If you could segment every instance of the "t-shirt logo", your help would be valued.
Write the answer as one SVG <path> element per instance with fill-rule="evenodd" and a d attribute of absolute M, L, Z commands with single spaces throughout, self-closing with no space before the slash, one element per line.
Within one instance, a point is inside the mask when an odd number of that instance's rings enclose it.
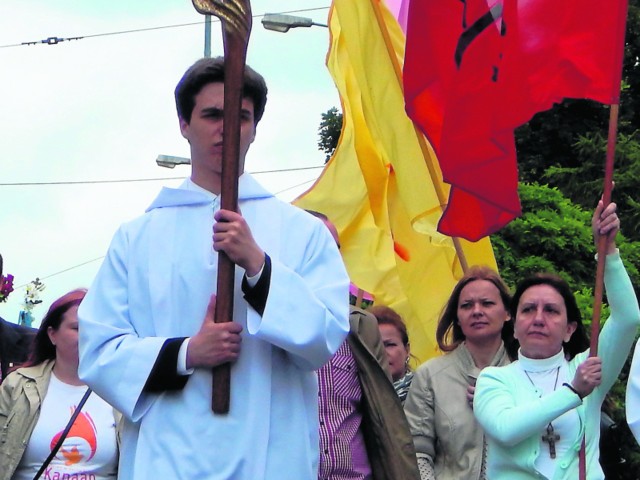
<path fill-rule="evenodd" d="M 67 466 L 78 464 L 81 462 L 87 463 L 95 455 L 97 448 L 97 434 L 95 424 L 91 417 L 88 413 L 81 412 L 76 419 L 56 456 Z M 52 450 L 55 445 L 62 434 L 62 430 L 51 439 L 50 447 Z M 73 407 L 70 412 L 73 413 Z"/>

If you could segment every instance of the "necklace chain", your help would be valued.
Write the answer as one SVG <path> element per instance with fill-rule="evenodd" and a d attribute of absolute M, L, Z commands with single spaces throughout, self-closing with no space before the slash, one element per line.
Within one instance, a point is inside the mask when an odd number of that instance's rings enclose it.
<path fill-rule="evenodd" d="M 558 366 L 556 372 L 556 376 L 554 384 L 554 388 L 553 390 L 554 392 L 557 388 L 557 382 L 558 384 L 560 366 Z M 532 385 L 537 388 L 536 384 L 533 381 L 529 374 L 526 370 L 523 370 L 525 374 L 529 380 Z"/>

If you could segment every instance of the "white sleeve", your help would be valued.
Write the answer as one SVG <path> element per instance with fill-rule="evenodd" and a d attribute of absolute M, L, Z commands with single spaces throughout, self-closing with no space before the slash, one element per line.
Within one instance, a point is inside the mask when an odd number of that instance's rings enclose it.
<path fill-rule="evenodd" d="M 628 424 L 637 442 L 640 443 L 640 342 L 637 342 L 636 344 L 630 371 L 629 374 L 626 395 L 626 415 Z"/>
<path fill-rule="evenodd" d="M 270 255 L 272 269 L 268 296 L 262 317 L 250 308 L 247 319 L 247 329 L 249 333 L 278 347 L 289 353 L 293 362 L 300 368 L 307 370 L 316 370 L 326 363 L 340 347 L 349 331 L 349 308 L 348 293 L 349 279 L 335 242 L 326 228 L 320 221 L 306 230 L 303 236 L 290 244 L 284 242 L 278 255 Z"/>
<path fill-rule="evenodd" d="M 191 338 L 187 338 L 181 345 L 178 355 L 177 371 L 178 375 L 191 375 L 195 370 L 194 368 L 188 369 L 186 365 L 187 365 L 187 356 L 188 346 Z"/>

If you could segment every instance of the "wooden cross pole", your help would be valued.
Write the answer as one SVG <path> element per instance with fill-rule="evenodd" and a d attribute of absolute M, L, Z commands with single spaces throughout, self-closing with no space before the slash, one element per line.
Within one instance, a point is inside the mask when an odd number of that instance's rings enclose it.
<path fill-rule="evenodd" d="M 221 198 L 221 208 L 234 211 L 238 210 L 238 188 L 241 111 L 247 48 L 252 24 L 250 0 L 191 0 L 198 13 L 220 17 L 223 29 L 225 73 L 224 84 L 224 123 Z M 215 316 L 215 322 L 231 321 L 233 316 L 234 279 L 235 265 L 224 252 L 220 252 L 218 258 L 217 297 Z M 212 409 L 214 413 L 228 413 L 230 401 L 230 364 L 228 363 L 213 368 Z"/>

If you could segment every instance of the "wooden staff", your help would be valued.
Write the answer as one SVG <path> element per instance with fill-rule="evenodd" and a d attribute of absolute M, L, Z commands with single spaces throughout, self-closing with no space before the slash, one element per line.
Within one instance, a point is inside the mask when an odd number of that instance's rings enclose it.
<path fill-rule="evenodd" d="M 624 58 L 624 51 L 628 5 L 626 1 L 618 6 L 619 10 L 615 27 L 615 48 L 613 53 L 614 57 L 613 86 L 608 131 L 607 148 L 603 186 L 603 204 L 605 208 L 611 201 L 614 162 L 617 137 L 617 128 L 619 111 L 620 91 Z M 599 236 L 597 248 L 598 255 L 594 293 L 594 303 L 592 319 L 589 356 L 597 356 L 600 327 L 600 321 L 604 279 L 606 248 L 606 237 Z M 586 480 L 587 476 L 586 467 L 586 437 L 583 435 L 579 456 L 579 480 Z"/>
<path fill-rule="evenodd" d="M 600 325 L 601 308 L 603 295 L 603 290 L 605 263 L 607 240 L 606 236 L 600 236 L 598 240 L 597 249 L 598 254 L 595 285 L 594 292 L 594 302 L 592 318 L 590 345 L 590 352 L 589 356 L 597 356 L 598 352 L 598 344 Z M 619 105 L 616 104 L 611 106 L 609 125 L 607 152 L 603 190 L 603 204 L 605 208 L 611 201 L 611 197 L 613 173 L 613 166 L 615 154 L 615 150 Z"/>
<path fill-rule="evenodd" d="M 607 243 L 607 237 L 601 235 L 598 240 L 597 249 L 597 263 L 595 284 L 594 291 L 594 300 L 591 329 L 590 346 L 590 357 L 597 356 L 598 352 L 598 344 L 600 328 L 600 321 L 603 293 L 605 262 Z M 608 139 L 603 190 L 603 204 L 605 208 L 611 201 L 613 173 L 619 106 L 618 104 L 611 105 L 609 123 Z M 581 448 L 579 452 L 579 480 L 586 480 L 586 446 L 585 435 L 582 439 Z"/>
<path fill-rule="evenodd" d="M 223 153 L 221 183 L 221 209 L 238 211 L 238 189 L 241 111 L 247 48 L 252 24 L 250 0 L 192 0 L 194 7 L 199 13 L 219 17 L 223 28 L 225 74 L 224 83 L 224 120 Z M 233 317 L 234 283 L 235 265 L 223 251 L 218 254 L 217 300 L 214 319 L 217 323 L 231 321 Z M 214 413 L 228 413 L 230 401 L 230 364 L 226 363 L 213 368 L 212 409 Z"/>

